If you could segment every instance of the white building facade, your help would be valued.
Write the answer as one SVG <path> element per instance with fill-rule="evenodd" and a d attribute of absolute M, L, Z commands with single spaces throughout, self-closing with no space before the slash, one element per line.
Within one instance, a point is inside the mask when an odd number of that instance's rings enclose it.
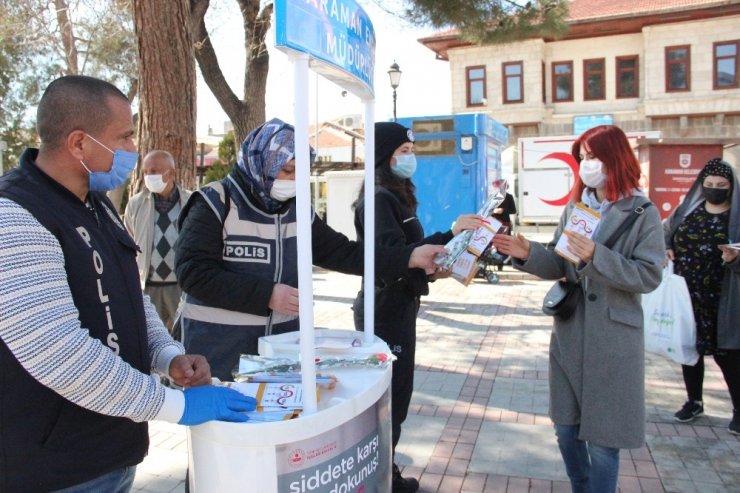
<path fill-rule="evenodd" d="M 737 165 L 740 154 L 732 142 L 740 142 L 740 0 L 655 0 L 650 2 L 618 0 L 574 0 L 570 5 L 569 33 L 559 40 L 539 38 L 504 44 L 477 46 L 466 43 L 454 33 L 443 33 L 419 40 L 450 65 L 453 113 L 486 112 L 510 129 L 510 145 L 521 137 L 577 134 L 574 124 L 579 118 L 588 117 L 610 121 L 627 131 L 659 130 L 664 138 L 676 141 L 723 143 L 727 157 Z"/>

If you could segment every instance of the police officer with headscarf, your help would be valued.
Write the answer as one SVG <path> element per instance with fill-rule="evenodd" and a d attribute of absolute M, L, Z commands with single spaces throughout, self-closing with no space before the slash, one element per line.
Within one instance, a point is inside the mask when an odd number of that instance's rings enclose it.
<path fill-rule="evenodd" d="M 175 248 L 177 277 L 184 292 L 181 320 L 185 347 L 202 351 L 210 363 L 212 374 L 222 380 L 231 380 L 241 354 L 257 354 L 259 337 L 299 330 L 298 305 L 297 243 L 294 127 L 278 119 L 272 119 L 253 130 L 242 143 L 237 164 L 225 179 L 209 184 L 194 194 L 184 208 L 178 220 L 180 232 Z M 312 224 L 312 243 L 313 263 L 323 268 L 359 276 L 363 271 L 363 245 L 352 241 L 330 227 L 314 213 Z M 417 248 L 412 245 L 380 249 L 376 269 L 390 276 L 400 276 L 410 267 L 433 268 L 433 258 L 443 248 L 429 245 Z"/>

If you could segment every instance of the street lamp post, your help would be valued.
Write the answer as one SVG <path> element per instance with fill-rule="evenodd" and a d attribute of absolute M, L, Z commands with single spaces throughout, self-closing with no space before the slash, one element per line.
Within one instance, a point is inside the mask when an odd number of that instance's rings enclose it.
<path fill-rule="evenodd" d="M 388 74 L 390 79 L 390 83 L 393 90 L 393 122 L 397 121 L 396 110 L 396 90 L 399 85 L 402 72 L 401 71 L 398 64 L 394 61 L 389 70 L 388 69 Z"/>

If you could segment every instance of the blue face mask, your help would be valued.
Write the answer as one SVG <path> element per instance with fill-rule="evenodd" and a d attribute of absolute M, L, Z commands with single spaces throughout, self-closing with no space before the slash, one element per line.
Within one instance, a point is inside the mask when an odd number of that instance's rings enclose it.
<path fill-rule="evenodd" d="M 396 166 L 391 168 L 392 173 L 396 176 L 403 179 L 407 179 L 412 177 L 417 167 L 417 162 L 414 154 L 402 154 L 394 156 L 396 162 Z"/>
<path fill-rule="evenodd" d="M 119 187 L 125 183 L 129 176 L 136 166 L 139 157 L 138 153 L 122 150 L 112 150 L 88 134 L 91 139 L 109 151 L 114 155 L 110 171 L 102 172 L 93 172 L 86 166 L 84 162 L 80 161 L 82 165 L 89 174 L 89 189 L 92 191 L 110 191 Z"/>

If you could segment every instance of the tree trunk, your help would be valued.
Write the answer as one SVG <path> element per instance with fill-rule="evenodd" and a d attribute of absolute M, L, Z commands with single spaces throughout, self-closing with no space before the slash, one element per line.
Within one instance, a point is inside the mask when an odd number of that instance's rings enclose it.
<path fill-rule="evenodd" d="M 244 133 L 238 132 L 236 142 L 240 144 L 251 130 L 265 121 L 265 107 L 266 85 L 269 67 L 269 55 L 265 41 L 266 36 L 270 26 L 270 20 L 273 9 L 272 3 L 261 12 L 259 10 L 259 2 L 254 0 L 239 0 L 240 7 L 242 12 L 245 35 L 246 66 L 244 80 L 244 99 L 248 102 L 245 114 L 247 127 Z"/>
<path fill-rule="evenodd" d="M 64 50 L 65 59 L 67 66 L 67 75 L 74 75 L 79 74 L 78 63 L 78 53 L 72 25 L 69 16 L 69 8 L 66 0 L 55 0 L 55 6 L 60 33 Z"/>
<path fill-rule="evenodd" d="M 139 101 L 138 140 L 139 151 L 142 157 L 151 150 L 159 149 L 169 151 L 176 161 L 179 182 L 186 188 L 193 189 L 196 185 L 195 165 L 196 83 L 192 36 L 190 26 L 190 0 L 133 0 L 133 10 L 137 47 L 139 73 L 138 88 Z M 131 194 L 141 188 L 141 174 L 138 168 L 131 180 Z"/>
<path fill-rule="evenodd" d="M 270 26 L 270 18 L 273 8 L 271 3 L 260 12 L 260 0 L 237 0 L 242 14 L 245 33 L 245 44 L 246 58 L 244 82 L 244 98 L 240 99 L 229 86 L 221 70 L 205 24 L 204 17 L 209 5 L 209 0 L 190 0 L 191 10 L 191 27 L 194 38 L 195 56 L 203 78 L 234 126 L 235 138 L 238 146 L 251 130 L 265 121 L 265 101 L 267 74 L 269 67 L 269 57 L 264 39 Z"/>

